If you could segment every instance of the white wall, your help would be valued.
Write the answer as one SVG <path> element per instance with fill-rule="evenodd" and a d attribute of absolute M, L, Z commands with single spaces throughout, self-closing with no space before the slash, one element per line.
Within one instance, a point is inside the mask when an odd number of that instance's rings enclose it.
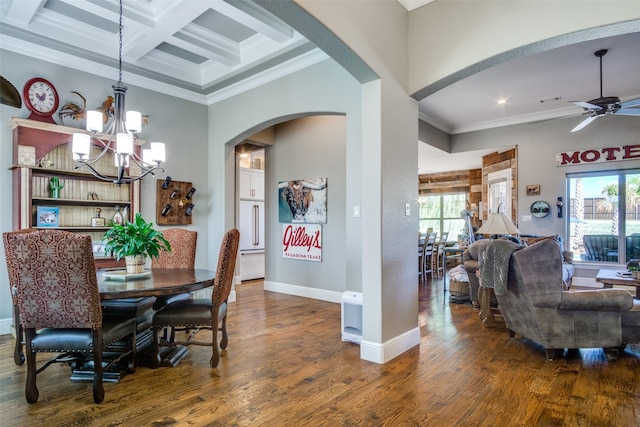
<path fill-rule="evenodd" d="M 141 210 L 145 218 L 155 223 L 156 201 L 156 179 L 164 179 L 168 174 L 176 180 L 192 182 L 197 191 L 194 197 L 195 208 L 191 227 L 203 237 L 198 239 L 196 267 L 215 269 L 217 252 L 209 252 L 207 244 L 208 225 L 208 212 L 211 208 L 208 174 L 209 166 L 206 155 L 207 145 L 207 107 L 129 85 L 126 100 L 128 110 L 136 109 L 150 116 L 149 123 L 140 133 L 140 137 L 148 142 L 161 141 L 166 143 L 167 161 L 164 166 L 165 172 L 145 178 L 142 184 Z M 108 95 L 114 94 L 111 87 L 116 81 L 109 76 L 103 78 L 72 69 L 37 60 L 7 51 L 0 50 L 0 74 L 11 82 L 21 92 L 26 81 L 37 76 L 46 78 L 56 87 L 62 104 L 68 101 L 81 102 L 71 91 L 79 91 L 87 100 L 87 108 L 96 109 Z M 12 116 L 26 118 L 29 114 L 25 106 L 19 109 L 0 104 L 0 201 L 0 232 L 12 231 L 12 184 L 11 173 L 8 169 L 12 159 L 12 134 L 7 122 Z M 11 315 L 11 305 L 4 253 L 4 248 L 0 245 L 0 305 L 0 334 L 6 333 Z M 82 127 L 83 123 L 75 123 L 65 120 L 65 126 Z M 123 79 L 126 85 L 126 72 Z"/>

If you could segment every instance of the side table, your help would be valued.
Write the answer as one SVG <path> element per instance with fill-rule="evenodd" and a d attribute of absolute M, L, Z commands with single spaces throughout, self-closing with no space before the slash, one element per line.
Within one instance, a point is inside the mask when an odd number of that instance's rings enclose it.
<path fill-rule="evenodd" d="M 494 299 L 494 288 L 482 287 L 479 288 L 479 297 L 480 311 L 479 316 L 484 327 L 504 327 L 504 319 L 498 306 L 492 307 L 491 304 L 491 300 Z M 479 270 L 475 274 L 479 279 L 480 275 Z"/>

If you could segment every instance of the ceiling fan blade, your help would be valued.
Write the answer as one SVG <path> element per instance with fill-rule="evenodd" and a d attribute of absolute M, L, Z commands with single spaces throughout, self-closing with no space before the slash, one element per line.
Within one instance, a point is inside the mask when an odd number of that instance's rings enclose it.
<path fill-rule="evenodd" d="M 586 102 L 578 101 L 570 101 L 570 102 L 583 108 L 593 110 L 597 110 L 601 109 L 601 107 L 597 105 Z"/>
<path fill-rule="evenodd" d="M 631 107 L 640 106 L 640 98 L 635 98 L 637 99 L 633 99 L 623 102 L 620 104 L 621 108 L 626 108 Z"/>
<path fill-rule="evenodd" d="M 571 132 L 575 132 L 581 130 L 598 117 L 597 115 L 594 115 L 587 118 L 579 124 L 573 129 L 572 128 Z"/>
<path fill-rule="evenodd" d="M 614 113 L 617 115 L 625 115 L 636 116 L 640 116 L 640 108 L 621 108 Z"/>

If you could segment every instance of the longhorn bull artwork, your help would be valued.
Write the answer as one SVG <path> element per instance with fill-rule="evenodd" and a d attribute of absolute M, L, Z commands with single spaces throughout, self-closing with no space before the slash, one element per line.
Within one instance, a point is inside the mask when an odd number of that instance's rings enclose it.
<path fill-rule="evenodd" d="M 316 179 L 309 179 L 279 182 L 279 219 L 281 223 L 310 223 L 323 224 L 327 222 L 327 178 L 318 178 Z"/>

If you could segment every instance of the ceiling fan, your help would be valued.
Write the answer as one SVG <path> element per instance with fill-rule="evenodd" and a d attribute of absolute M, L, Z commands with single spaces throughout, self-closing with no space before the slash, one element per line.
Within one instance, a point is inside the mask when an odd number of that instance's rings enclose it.
<path fill-rule="evenodd" d="M 600 59 L 600 97 L 586 102 L 578 101 L 571 102 L 581 107 L 586 111 L 582 114 L 589 116 L 570 131 L 575 132 L 581 130 L 597 118 L 605 115 L 609 113 L 621 115 L 631 115 L 640 116 L 640 108 L 632 108 L 640 105 L 640 98 L 629 100 L 621 103 L 619 97 L 603 97 L 602 59 L 607 53 L 608 49 L 600 49 L 593 54 Z"/>

